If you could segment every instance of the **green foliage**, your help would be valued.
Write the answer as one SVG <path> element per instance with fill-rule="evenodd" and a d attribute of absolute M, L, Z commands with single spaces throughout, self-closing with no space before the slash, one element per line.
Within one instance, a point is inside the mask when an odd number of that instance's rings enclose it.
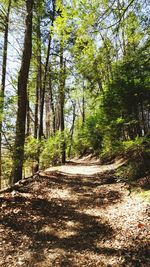
<path fill-rule="evenodd" d="M 43 141 L 38 141 L 40 140 L 33 138 L 35 137 L 29 136 L 30 137 L 26 138 L 25 149 L 25 160 L 29 160 L 38 161 L 40 153 L 41 153 L 43 145 Z"/>
<path fill-rule="evenodd" d="M 60 131 L 58 131 L 55 136 L 50 137 L 50 138 L 43 143 L 43 148 L 42 152 L 40 156 L 40 166 L 41 168 L 45 168 L 50 166 L 52 165 L 56 165 L 61 163 L 61 150 L 63 139 Z"/>
<path fill-rule="evenodd" d="M 40 163 L 40 168 L 45 168 L 51 165 L 55 165 L 61 162 L 63 139 L 65 138 L 67 152 L 71 152 L 72 156 L 87 153 L 93 153 L 99 155 L 105 160 L 111 159 L 118 155 L 134 158 L 123 170 L 122 175 L 133 177 L 138 176 L 138 165 L 143 170 L 144 155 L 149 153 L 144 143 L 144 136 L 148 135 L 149 131 L 150 88 L 149 61 L 149 53 L 150 41 L 148 35 L 149 31 L 148 24 L 148 13 L 145 7 L 139 1 L 128 6 L 127 2 L 117 2 L 114 9 L 110 0 L 94 0 L 70 1 L 66 0 L 46 1 L 39 0 L 34 2 L 32 45 L 32 57 L 29 76 L 28 87 L 29 112 L 28 120 L 29 132 L 34 136 L 35 120 L 35 104 L 38 104 L 38 120 L 41 112 L 42 89 L 44 82 L 44 71 L 48 69 L 45 82 L 45 97 L 43 121 L 45 138 L 52 134 L 60 128 L 60 73 L 59 69 L 61 48 L 63 48 L 64 84 L 64 117 L 66 132 L 70 130 L 70 134 L 61 134 L 57 132 L 55 136 L 51 136 L 48 140 L 44 139 L 39 141 L 30 136 L 26 139 L 24 160 L 26 169 L 36 162 Z M 22 50 L 21 42 L 11 48 L 12 38 L 8 38 L 10 42 L 8 54 L 14 64 L 7 67 L 7 83 L 4 110 L 4 114 L 0 114 L 0 119 L 3 123 L 4 132 L 9 143 L 13 146 L 14 142 L 14 127 L 16 115 L 17 97 L 17 87 L 18 73 L 12 69 L 18 68 L 16 62 Z M 24 9 L 25 0 L 12 1 L 11 12 L 11 26 L 9 25 L 9 33 L 13 30 L 16 41 L 22 39 L 24 31 L 23 26 L 25 13 Z M 1 19 L 0 28 L 3 32 L 5 24 L 4 19 L 9 0 L 2 0 L 0 6 L 0 15 Z M 11 154 L 3 165 L 4 176 L 10 175 L 11 163 Z M 49 62 L 45 63 L 48 50 L 48 44 L 51 36 L 51 42 Z M 54 2 L 56 7 L 54 25 L 52 22 Z M 22 16 L 21 27 L 16 27 L 16 19 L 20 20 Z M 1 32 L 0 43 L 3 52 L 3 35 Z M 71 125 L 73 116 L 75 123 Z M 10 76 L 9 70 L 12 70 Z"/>
<path fill-rule="evenodd" d="M 66 132 L 63 137 L 60 131 L 57 131 L 55 135 L 50 137 L 49 139 L 43 139 L 39 141 L 39 140 L 31 136 L 26 139 L 25 148 L 25 164 L 26 172 L 29 173 L 29 170 L 35 165 L 39 163 L 39 167 L 43 169 L 53 165 L 57 165 L 61 163 L 61 159 L 62 145 L 65 138 L 65 142 L 69 142 L 67 140 L 67 136 Z"/>
<path fill-rule="evenodd" d="M 148 138 L 136 138 L 133 142 L 133 140 L 123 142 L 123 146 L 122 153 L 126 159 L 127 160 L 126 164 L 118 169 L 117 174 L 120 177 L 126 180 L 132 181 L 150 173 L 149 161 L 150 157 L 150 139 Z"/>
<path fill-rule="evenodd" d="M 72 155 L 83 155 L 87 153 L 90 153 L 91 151 L 91 149 L 89 141 L 87 137 L 85 128 L 81 128 L 80 130 L 76 132 L 74 137 L 72 151 Z"/>
<path fill-rule="evenodd" d="M 100 152 L 100 156 L 102 160 L 103 161 L 105 162 L 110 161 L 115 158 L 115 157 L 120 155 L 123 154 L 123 145 L 121 141 L 116 141 L 118 140 L 112 139 L 113 138 L 109 135 L 104 135 L 102 144 L 102 148 Z"/>
<path fill-rule="evenodd" d="M 94 114 L 89 116 L 88 116 L 84 125 L 77 131 L 76 132 L 74 139 L 73 149 L 75 153 L 81 155 L 79 154 L 89 153 L 87 152 L 92 153 L 98 154 L 101 148 L 102 138 L 102 129 L 99 122 L 100 121 L 99 114 Z"/>
<path fill-rule="evenodd" d="M 140 158 L 140 155 L 144 152 L 145 148 L 144 141 L 147 139 L 145 138 L 140 138 L 138 137 L 134 140 L 123 141 L 123 146 L 125 154 L 126 153 L 130 153 L 131 151 L 133 155 L 134 151 L 137 157 L 137 153 Z"/>
<path fill-rule="evenodd" d="M 147 62 L 143 61 L 143 67 L 141 66 L 141 62 L 140 57 L 136 56 L 127 61 L 123 61 L 118 64 L 114 64 L 113 71 L 113 80 L 109 84 L 104 94 L 103 101 L 103 107 L 108 123 L 113 130 L 117 137 L 120 138 L 123 136 L 123 130 L 124 132 L 124 138 L 128 138 L 133 139 L 142 134 L 141 130 L 142 126 L 139 117 L 143 106 L 145 110 L 149 108 L 150 93 L 147 81 Z"/>

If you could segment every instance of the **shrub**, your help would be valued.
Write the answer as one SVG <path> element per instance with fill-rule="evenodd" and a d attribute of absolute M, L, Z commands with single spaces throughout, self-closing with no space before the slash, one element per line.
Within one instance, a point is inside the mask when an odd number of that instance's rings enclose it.
<path fill-rule="evenodd" d="M 124 156 L 127 161 L 125 165 L 119 168 L 117 172 L 117 175 L 124 179 L 130 180 L 132 181 L 150 173 L 149 158 L 150 160 L 150 140 L 147 138 L 136 138 L 135 140 L 127 141 L 123 142 L 123 148 Z"/>
<path fill-rule="evenodd" d="M 41 168 L 45 168 L 50 166 L 52 165 L 56 165 L 60 164 L 61 160 L 61 151 L 62 143 L 63 141 L 62 136 L 60 131 L 58 131 L 55 136 L 50 137 L 49 139 L 44 142 L 44 145 L 43 150 L 40 156 L 40 166 Z"/>
<path fill-rule="evenodd" d="M 99 122 L 99 115 L 97 114 L 95 114 L 88 117 L 87 117 L 86 121 L 82 127 L 80 124 L 80 129 L 76 131 L 74 138 L 73 147 L 72 149 L 76 155 L 82 155 L 86 153 L 90 153 L 99 154 L 100 148 L 101 150 L 102 136 L 102 128 Z"/>

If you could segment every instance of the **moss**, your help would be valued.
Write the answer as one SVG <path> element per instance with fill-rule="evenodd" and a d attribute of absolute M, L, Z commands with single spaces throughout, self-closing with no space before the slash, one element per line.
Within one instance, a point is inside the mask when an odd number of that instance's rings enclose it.
<path fill-rule="evenodd" d="M 142 198 L 142 199 L 150 203 L 150 190 L 146 190 L 148 191 L 143 191 L 137 194 Z"/>

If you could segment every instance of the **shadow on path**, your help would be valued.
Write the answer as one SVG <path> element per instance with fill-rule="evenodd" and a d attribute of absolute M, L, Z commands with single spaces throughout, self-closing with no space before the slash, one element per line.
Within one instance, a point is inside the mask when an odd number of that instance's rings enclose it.
<path fill-rule="evenodd" d="M 142 256 L 149 252 L 147 246 L 142 243 L 139 247 L 113 248 L 113 243 L 116 233 L 110 224 L 105 218 L 102 213 L 94 216 L 90 215 L 85 211 L 100 208 L 106 208 L 122 200 L 122 191 L 118 191 L 118 184 L 115 184 L 115 179 L 112 172 L 106 172 L 95 177 L 69 176 L 55 172 L 43 177 L 38 175 L 23 186 L 22 190 L 13 197 L 11 193 L 7 193 L 0 197 L 2 204 L 2 211 L 0 220 L 2 227 L 3 246 L 4 246 L 2 266 L 17 266 L 17 260 L 20 254 L 23 258 L 22 267 L 31 266 L 49 267 L 52 266 L 71 266 L 107 266 L 106 262 L 100 257 L 122 257 L 123 261 L 122 265 L 115 266 L 132 266 L 139 267 L 145 265 L 138 265 L 142 258 Z M 112 247 L 101 246 L 106 243 L 112 243 Z M 147 264 L 146 256 L 143 260 L 143 264 Z M 90 255 L 94 255 L 92 259 L 91 260 Z M 9 261 L 10 254 L 12 257 Z M 128 265 L 129 261 L 132 265 Z"/>

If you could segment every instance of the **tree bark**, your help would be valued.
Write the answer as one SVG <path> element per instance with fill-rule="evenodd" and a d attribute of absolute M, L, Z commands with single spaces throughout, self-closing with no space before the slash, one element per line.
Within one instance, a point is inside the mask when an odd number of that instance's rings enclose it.
<path fill-rule="evenodd" d="M 70 158 L 72 145 L 74 130 L 74 128 L 76 116 L 76 103 L 72 103 L 73 105 L 73 113 L 72 126 L 70 130 L 70 145 L 68 153 L 68 158 Z"/>
<path fill-rule="evenodd" d="M 66 159 L 66 146 L 64 138 L 64 131 L 65 127 L 64 120 L 64 101 L 65 95 L 64 97 L 65 80 L 65 67 L 63 55 L 63 45 L 64 44 L 60 43 L 60 126 L 62 141 L 62 149 L 61 147 L 62 153 L 62 160 L 61 158 L 62 163 L 65 163 Z"/>
<path fill-rule="evenodd" d="M 45 127 L 46 125 L 46 132 L 45 130 L 46 134 L 46 138 L 48 139 L 50 136 L 51 129 L 50 128 L 50 97 L 48 93 L 46 95 L 45 105 L 46 119 L 45 125 L 46 123 Z"/>
<path fill-rule="evenodd" d="M 30 130 L 30 120 L 31 122 L 30 117 L 30 104 L 29 99 L 29 95 L 27 92 L 27 117 L 26 130 L 26 136 L 29 137 L 31 133 Z"/>
<path fill-rule="evenodd" d="M 52 75 L 51 64 L 49 70 L 50 76 L 49 81 L 49 85 L 50 99 L 50 105 L 52 113 L 52 127 L 53 135 L 55 135 L 56 129 L 55 123 L 56 125 L 55 118 L 55 113 L 54 100 L 53 96 L 52 83 Z"/>
<path fill-rule="evenodd" d="M 32 16 L 33 4 L 33 0 L 27 0 L 26 3 L 26 8 L 27 12 L 26 19 L 26 24 L 25 33 L 24 46 L 22 58 L 21 66 L 18 78 L 18 107 L 17 112 L 16 131 L 15 144 L 14 148 L 13 161 L 13 183 L 15 183 L 22 179 L 22 175 L 24 156 L 25 131 L 26 116 L 27 110 L 27 86 L 29 70 L 32 51 Z"/>
<path fill-rule="evenodd" d="M 43 84 L 41 97 L 40 114 L 40 118 L 39 135 L 39 139 L 42 139 L 40 138 L 44 135 L 43 128 L 43 120 L 44 110 L 45 94 L 47 78 L 48 70 L 49 59 L 50 55 L 51 48 L 51 44 L 52 38 L 51 33 L 50 31 L 49 37 L 47 53 L 44 72 Z M 51 26 L 53 26 L 55 17 L 55 0 L 53 0 L 53 14 L 52 19 Z"/>
<path fill-rule="evenodd" d="M 39 104 L 40 92 L 42 92 L 42 74 L 41 57 L 41 39 L 40 22 L 40 17 L 38 17 L 37 20 L 37 55 L 36 60 L 37 64 L 37 68 L 36 85 L 36 100 L 35 107 L 34 124 L 34 138 L 38 139 L 38 122 L 39 124 L 38 118 L 39 108 Z"/>
<path fill-rule="evenodd" d="M 82 127 L 84 127 L 85 121 L 85 90 L 84 81 L 83 83 L 83 89 L 82 102 Z"/>
<path fill-rule="evenodd" d="M 6 18 L 6 22 L 4 36 L 4 42 L 3 55 L 2 72 L 1 90 L 0 91 L 0 187 L 1 189 L 1 185 L 2 167 L 2 125 L 3 119 L 4 105 L 5 89 L 6 77 L 7 59 L 8 41 L 8 35 L 9 21 L 11 5 L 11 0 L 10 0 L 8 4 L 7 14 Z"/>

